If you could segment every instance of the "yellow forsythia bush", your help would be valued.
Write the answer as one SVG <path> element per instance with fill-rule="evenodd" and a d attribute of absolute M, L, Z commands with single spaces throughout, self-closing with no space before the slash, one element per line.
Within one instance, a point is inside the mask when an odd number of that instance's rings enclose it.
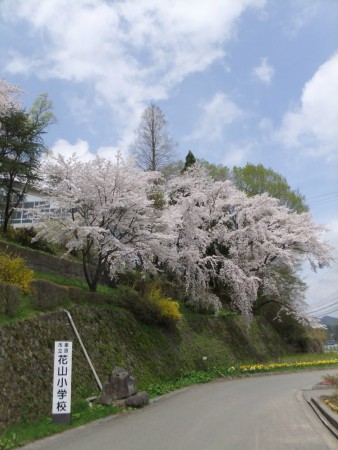
<path fill-rule="evenodd" d="M 168 297 L 163 297 L 161 292 L 155 284 L 151 290 L 148 299 L 159 307 L 162 315 L 165 319 L 169 319 L 175 321 L 182 319 L 182 315 L 179 310 L 179 303 L 175 301 Z"/>
<path fill-rule="evenodd" d="M 30 283 L 33 278 L 34 272 L 26 266 L 24 259 L 20 257 L 11 254 L 1 250 L 0 255 L 0 282 L 14 285 L 18 286 L 26 293 L 28 293 L 30 289 Z"/>

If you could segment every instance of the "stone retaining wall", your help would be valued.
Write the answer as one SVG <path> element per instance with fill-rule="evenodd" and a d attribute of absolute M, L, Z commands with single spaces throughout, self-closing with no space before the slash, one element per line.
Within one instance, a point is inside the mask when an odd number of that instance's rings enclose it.
<path fill-rule="evenodd" d="M 7 249 L 14 254 L 20 256 L 26 261 L 28 266 L 33 270 L 55 274 L 60 276 L 64 276 L 79 279 L 86 284 L 82 264 L 71 261 L 65 258 L 61 258 L 27 248 L 17 246 L 0 241 L 0 249 Z"/>

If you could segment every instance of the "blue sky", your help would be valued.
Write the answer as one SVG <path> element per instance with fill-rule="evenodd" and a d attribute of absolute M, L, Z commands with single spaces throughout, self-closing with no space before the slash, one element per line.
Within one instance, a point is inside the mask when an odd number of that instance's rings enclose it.
<path fill-rule="evenodd" d="M 118 149 L 127 154 L 142 112 L 149 101 L 158 104 L 167 117 L 172 137 L 178 142 L 177 157 L 183 160 L 190 149 L 197 157 L 229 166 L 261 163 L 285 176 L 292 188 L 300 190 L 307 198 L 315 221 L 327 225 L 332 231 L 326 236 L 335 247 L 338 242 L 338 32 L 338 0 L 128 0 L 124 1 L 92 0 L 1 0 L 0 5 L 0 77 L 19 85 L 24 91 L 23 102 L 29 108 L 39 93 L 46 92 L 53 102 L 57 123 L 50 128 L 45 140 L 54 151 L 69 155 L 76 151 L 84 160 L 97 153 L 111 159 Z M 328 271 L 321 271 L 314 276 L 304 271 L 310 287 L 308 297 L 309 304 L 325 306 L 337 303 L 337 259 Z M 326 313 L 334 309 L 329 306 L 320 313 Z"/>

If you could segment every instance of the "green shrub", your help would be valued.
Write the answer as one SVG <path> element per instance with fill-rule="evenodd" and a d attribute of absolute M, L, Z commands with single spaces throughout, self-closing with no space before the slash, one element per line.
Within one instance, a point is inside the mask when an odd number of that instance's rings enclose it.
<path fill-rule="evenodd" d="M 222 304 L 218 296 L 214 294 L 206 292 L 203 292 L 189 299 L 185 304 L 194 311 L 204 314 L 212 314 L 217 316 L 222 308 Z"/>
<path fill-rule="evenodd" d="M 33 280 L 31 284 L 32 285 L 33 297 L 35 301 L 35 306 L 37 309 L 42 311 L 54 309 L 61 306 L 64 306 L 69 303 L 70 296 L 68 288 L 51 282 L 48 280 Z"/>
<path fill-rule="evenodd" d="M 109 302 L 117 306 L 122 307 L 128 310 L 137 318 L 145 323 L 159 323 L 161 320 L 161 312 L 159 307 L 155 304 L 151 302 L 144 296 L 132 289 L 126 288 L 120 290 L 118 297 L 111 298 Z"/>
<path fill-rule="evenodd" d="M 70 301 L 78 304 L 84 303 L 88 303 L 93 306 L 98 305 L 110 305 L 123 308 L 128 310 L 137 318 L 145 323 L 160 323 L 163 315 L 159 306 L 151 302 L 144 296 L 132 289 L 127 287 L 118 289 L 113 293 L 87 292 L 78 287 L 68 286 L 69 299 Z"/>
<path fill-rule="evenodd" d="M 162 276 L 157 278 L 156 283 L 157 286 L 163 295 L 165 297 L 169 297 L 173 299 L 179 300 L 183 302 L 186 296 L 186 288 L 184 284 L 178 280 L 172 281 L 165 276 Z"/>
<path fill-rule="evenodd" d="M 117 285 L 124 285 L 134 290 L 139 293 L 144 294 L 149 290 L 149 286 L 151 282 L 151 279 L 149 275 L 143 271 L 139 270 L 132 270 L 124 272 L 118 275 L 117 280 Z"/>
<path fill-rule="evenodd" d="M 0 283 L 0 315 L 4 315 L 7 316 L 12 317 L 16 314 L 19 309 L 22 292 L 20 288 L 16 286 L 9 284 L 4 283 Z"/>
<path fill-rule="evenodd" d="M 27 247 L 37 250 L 43 251 L 50 254 L 55 255 L 57 254 L 57 249 L 55 245 L 48 242 L 46 239 L 42 238 L 36 241 L 33 241 L 37 234 L 36 230 L 32 227 L 28 228 L 26 227 L 20 228 L 14 229 L 16 228 L 10 227 L 7 233 L 7 237 L 18 244 Z"/>
<path fill-rule="evenodd" d="M 23 258 L 13 255 L 7 251 L 0 251 L 0 282 L 14 285 L 20 287 L 25 293 L 29 293 L 30 289 L 30 283 L 33 278 L 33 271 L 27 267 Z"/>

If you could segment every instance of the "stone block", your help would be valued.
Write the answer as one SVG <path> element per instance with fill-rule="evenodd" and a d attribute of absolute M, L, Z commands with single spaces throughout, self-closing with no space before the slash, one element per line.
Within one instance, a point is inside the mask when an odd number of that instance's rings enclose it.
<path fill-rule="evenodd" d="M 145 392 L 139 392 L 129 397 L 125 400 L 125 405 L 128 407 L 133 407 L 138 408 L 143 407 L 149 404 L 149 395 Z"/>

